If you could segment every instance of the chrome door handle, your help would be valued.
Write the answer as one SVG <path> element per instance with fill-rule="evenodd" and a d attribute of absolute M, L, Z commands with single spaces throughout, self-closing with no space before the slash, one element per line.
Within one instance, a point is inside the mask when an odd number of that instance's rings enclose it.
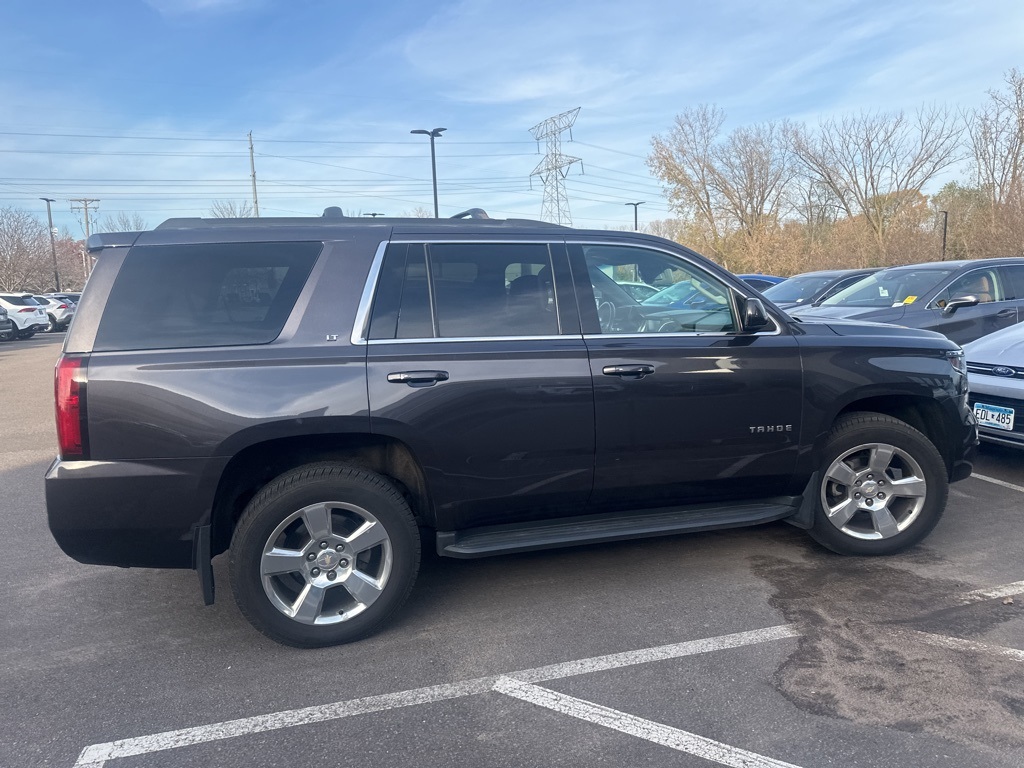
<path fill-rule="evenodd" d="M 433 370 L 426 370 L 424 371 L 415 371 L 395 372 L 387 374 L 387 381 L 391 383 L 403 383 L 413 386 L 431 386 L 439 382 L 449 380 L 449 374 L 447 371 Z"/>

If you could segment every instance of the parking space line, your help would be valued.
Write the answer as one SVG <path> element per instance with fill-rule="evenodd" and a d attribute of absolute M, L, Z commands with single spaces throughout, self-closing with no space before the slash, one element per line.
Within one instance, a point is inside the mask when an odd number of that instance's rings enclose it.
<path fill-rule="evenodd" d="M 651 742 L 734 768 L 798 768 L 797 766 L 729 745 L 692 733 L 573 697 L 508 677 L 501 677 L 494 684 L 495 691 L 532 704 Z"/>
<path fill-rule="evenodd" d="M 947 636 L 917 631 L 914 633 L 920 637 L 926 642 L 932 645 L 949 649 L 970 651 L 970 652 L 996 655 L 1024 662 L 1024 650 L 1023 650 Z"/>
<path fill-rule="evenodd" d="M 140 755 L 267 731 L 474 695 L 491 691 L 499 675 L 476 679 L 239 719 L 87 746 L 80 754 L 73 768 L 102 768 L 108 760 Z M 597 657 L 508 673 L 507 677 L 526 682 L 556 679 L 621 667 L 750 645 L 799 636 L 799 632 L 794 625 L 780 625 L 763 629 Z"/>
<path fill-rule="evenodd" d="M 995 478 L 982 475 L 972 472 L 971 477 L 1001 486 L 1020 492 L 1024 492 L 1024 487 Z"/>
<path fill-rule="evenodd" d="M 562 678 L 650 662 L 670 659 L 800 636 L 800 632 L 792 625 L 781 625 L 752 631 L 608 655 L 509 673 L 504 676 L 530 683 Z"/>
<path fill-rule="evenodd" d="M 999 598 L 1009 597 L 1020 594 L 1024 594 L 1024 581 L 1020 581 L 986 589 L 976 590 L 963 594 L 960 598 L 963 603 L 970 603 Z"/>

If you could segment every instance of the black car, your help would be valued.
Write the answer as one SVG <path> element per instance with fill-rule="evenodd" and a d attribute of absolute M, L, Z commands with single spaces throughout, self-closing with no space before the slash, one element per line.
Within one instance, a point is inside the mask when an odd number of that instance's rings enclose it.
<path fill-rule="evenodd" d="M 323 646 L 363 637 L 393 615 L 411 591 L 423 546 L 458 559 L 787 520 L 836 552 L 870 555 L 897 552 L 923 539 L 946 507 L 948 483 L 968 476 L 977 439 L 960 348 L 936 333 L 872 325 L 795 322 L 712 262 L 670 241 L 635 233 L 578 230 L 530 221 L 334 218 L 324 218 L 169 220 L 151 232 L 92 235 L 87 246 L 97 260 L 55 373 L 59 455 L 45 475 L 49 527 L 64 552 L 85 563 L 197 570 L 206 602 L 214 600 L 212 557 L 229 549 L 233 592 L 245 616 L 271 638 L 297 646 Z M 703 301 L 682 307 L 645 306 L 619 285 L 638 278 L 652 285 L 690 280 Z"/>
<path fill-rule="evenodd" d="M 825 270 L 797 274 L 780 283 L 768 287 L 762 291 L 763 295 L 771 300 L 777 307 L 788 310 L 799 307 L 814 306 L 857 282 L 863 278 L 878 271 L 877 267 L 863 269 L 847 269 Z"/>
<path fill-rule="evenodd" d="M 961 345 L 1024 320 L 1024 258 L 998 258 L 927 263 L 883 269 L 820 302 L 817 306 L 789 311 L 801 319 L 825 321 L 840 319 L 888 323 L 940 332 Z"/>

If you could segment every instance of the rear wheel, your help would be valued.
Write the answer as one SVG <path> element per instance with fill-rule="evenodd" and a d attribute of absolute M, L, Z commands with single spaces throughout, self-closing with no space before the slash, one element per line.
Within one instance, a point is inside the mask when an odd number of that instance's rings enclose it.
<path fill-rule="evenodd" d="M 17 331 L 15 335 L 17 339 L 22 339 L 22 340 L 31 338 L 35 335 L 35 331 Z"/>
<path fill-rule="evenodd" d="M 945 466 L 935 446 L 921 433 L 904 422 L 889 416 L 873 413 L 856 413 L 843 416 L 836 423 L 827 440 L 821 466 L 818 504 L 811 535 L 820 543 L 836 552 L 861 555 L 878 555 L 894 553 L 920 542 L 937 524 L 944 510 L 948 494 L 948 479 Z"/>
<path fill-rule="evenodd" d="M 45 331 L 48 333 L 52 333 L 56 332 L 60 328 L 54 316 L 48 313 L 48 322 Z"/>
<path fill-rule="evenodd" d="M 343 465 L 320 463 L 297 468 L 272 481 L 248 504 L 236 528 L 232 542 L 230 568 L 233 590 L 241 611 L 256 628 L 278 642 L 299 647 L 320 647 L 352 641 L 369 635 L 396 612 L 410 593 L 419 568 L 420 548 L 418 526 L 401 492 L 384 476 Z"/>

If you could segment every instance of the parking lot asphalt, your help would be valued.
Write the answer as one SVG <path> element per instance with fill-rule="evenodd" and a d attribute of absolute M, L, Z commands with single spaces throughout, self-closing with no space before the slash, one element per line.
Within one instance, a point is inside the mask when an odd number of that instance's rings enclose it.
<path fill-rule="evenodd" d="M 315 651 L 278 647 L 251 628 L 233 605 L 223 556 L 215 561 L 218 590 L 216 605 L 203 607 L 195 574 L 188 571 L 124 570 L 77 564 L 59 551 L 46 526 L 42 476 L 54 453 L 51 374 L 63 336 L 47 335 L 0 346 L 0 520 L 0 577 L 8 602 L 0 632 L 0 766 L 133 767 L 352 765 L 646 765 L 1007 767 L 1024 765 L 1024 538 L 1021 534 L 1024 466 L 1020 452 L 984 446 L 975 469 L 979 476 L 953 485 L 945 518 L 924 544 L 898 556 L 877 559 L 834 556 L 786 524 L 469 561 L 445 560 L 428 553 L 409 604 L 385 631 L 360 643 Z"/>

